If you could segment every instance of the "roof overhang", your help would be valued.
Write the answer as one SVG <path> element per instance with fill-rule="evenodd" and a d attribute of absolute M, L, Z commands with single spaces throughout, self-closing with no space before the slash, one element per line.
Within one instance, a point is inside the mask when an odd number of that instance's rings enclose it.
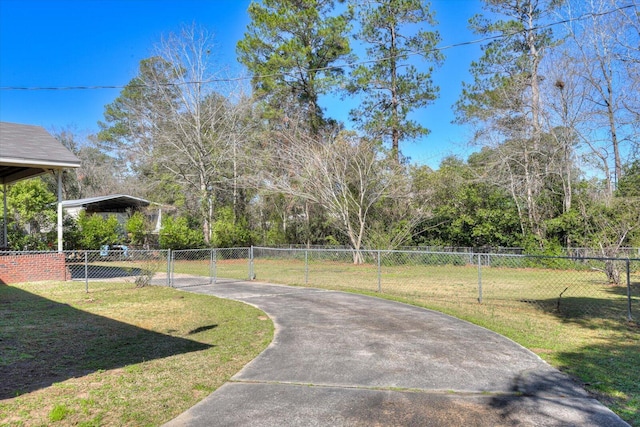
<path fill-rule="evenodd" d="M 45 130 L 42 127 L 4 122 L 0 122 L 0 184 L 8 184 L 40 175 L 53 171 L 80 167 L 81 163 L 79 159 Z"/>
<path fill-rule="evenodd" d="M 76 168 L 80 165 L 68 163 L 52 163 L 42 164 L 42 165 L 22 163 L 13 159 L 5 159 L 0 156 L 0 184 L 8 184 L 22 180 L 35 177 L 56 170 L 61 170 L 69 168 Z"/>
<path fill-rule="evenodd" d="M 102 196 L 83 199 L 71 200 L 66 200 L 61 203 L 63 208 L 83 208 L 90 212 L 121 212 L 131 208 L 139 208 L 149 206 L 152 202 L 137 197 L 126 195 L 112 195 L 108 196 Z"/>

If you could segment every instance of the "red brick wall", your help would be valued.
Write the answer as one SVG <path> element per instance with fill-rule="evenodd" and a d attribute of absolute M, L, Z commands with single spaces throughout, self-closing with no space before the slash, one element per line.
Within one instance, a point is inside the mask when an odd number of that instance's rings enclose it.
<path fill-rule="evenodd" d="M 41 253 L 39 254 L 0 255 L 0 283 L 9 284 L 14 283 L 27 282 L 46 281 L 50 280 L 61 281 L 69 280 L 70 276 L 65 266 L 65 258 L 63 253 Z"/>

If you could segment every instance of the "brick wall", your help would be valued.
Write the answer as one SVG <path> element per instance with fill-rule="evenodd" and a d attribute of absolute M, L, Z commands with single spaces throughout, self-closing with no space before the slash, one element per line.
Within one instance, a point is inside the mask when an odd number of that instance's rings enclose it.
<path fill-rule="evenodd" d="M 41 253 L 37 254 L 0 255 L 0 283 L 9 284 L 14 283 L 44 281 L 52 280 L 57 281 L 63 281 L 70 280 L 70 275 L 65 266 L 65 258 L 63 253 Z"/>

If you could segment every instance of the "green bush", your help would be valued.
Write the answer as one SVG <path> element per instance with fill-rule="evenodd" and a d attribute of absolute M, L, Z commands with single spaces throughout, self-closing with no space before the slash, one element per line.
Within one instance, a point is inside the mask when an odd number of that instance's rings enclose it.
<path fill-rule="evenodd" d="M 213 223 L 212 234 L 212 242 L 213 246 L 221 248 L 241 247 L 250 246 L 252 243 L 252 237 L 245 218 L 236 218 L 231 207 L 223 207 L 217 211 L 217 220 Z"/>
<path fill-rule="evenodd" d="M 47 189 L 43 181 L 39 179 L 33 179 L 18 182 L 11 185 L 7 193 L 7 206 L 8 210 L 7 221 L 8 241 L 11 248 L 17 250 L 48 250 L 56 243 L 57 233 L 50 236 L 43 230 L 55 228 L 57 215 L 56 210 L 56 196 Z"/>
<path fill-rule="evenodd" d="M 190 227 L 186 217 L 181 217 L 173 218 L 168 216 L 163 219 L 162 230 L 161 228 L 159 235 L 159 244 L 162 249 L 189 249 L 200 248 L 204 246 L 204 242 L 202 232 L 194 229 Z"/>
<path fill-rule="evenodd" d="M 64 248 L 66 250 L 80 249 L 81 245 L 82 233 L 77 219 L 71 216 L 65 215 L 63 221 L 63 226 Z M 52 232 L 57 234 L 57 230 L 52 230 Z"/>
<path fill-rule="evenodd" d="M 146 220 L 144 216 L 141 212 L 136 212 L 126 221 L 125 228 L 129 238 L 129 242 L 133 245 L 141 246 L 145 243 L 145 239 L 148 233 L 147 227 Z"/>
<path fill-rule="evenodd" d="M 98 249 L 102 246 L 120 243 L 121 237 L 120 226 L 116 217 L 113 214 L 106 219 L 99 215 L 88 215 L 85 211 L 81 211 L 78 220 L 78 224 L 81 231 L 80 244 L 83 249 Z"/>

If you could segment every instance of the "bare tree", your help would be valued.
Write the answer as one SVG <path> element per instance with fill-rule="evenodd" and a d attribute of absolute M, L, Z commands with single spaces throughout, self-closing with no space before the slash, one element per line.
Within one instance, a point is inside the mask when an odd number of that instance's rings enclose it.
<path fill-rule="evenodd" d="M 122 175 L 123 167 L 118 160 L 100 149 L 92 135 L 87 136 L 76 128 L 72 126 L 59 128 L 54 128 L 51 132 L 57 140 L 77 156 L 81 161 L 81 166 L 76 169 L 65 171 L 62 176 L 62 190 L 64 199 L 75 199 L 112 194 L 116 192 L 128 192 L 136 186 L 135 177 Z M 57 189 L 57 181 L 53 175 L 46 175 L 45 179 L 50 189 L 55 193 Z"/>
<path fill-rule="evenodd" d="M 280 175 L 269 174 L 263 177 L 263 185 L 270 190 L 285 193 L 322 206 L 335 227 L 347 236 L 354 251 L 354 264 L 363 262 L 361 250 L 370 229 L 370 218 L 376 204 L 397 197 L 399 172 L 395 165 L 382 151 L 380 145 L 358 137 L 352 133 L 342 132 L 334 140 L 321 143 L 303 133 L 282 133 L 281 137 L 284 143 L 277 152 L 272 152 L 273 160 L 278 159 L 286 164 L 280 171 L 296 171 L 295 175 L 287 173 Z"/>
<path fill-rule="evenodd" d="M 640 228 L 640 202 L 637 200 L 614 198 L 610 206 L 597 206 L 590 212 L 583 212 L 584 217 L 589 218 L 588 231 L 589 244 L 598 249 L 602 257 L 608 258 L 605 262 L 604 272 L 611 284 L 620 284 L 620 273 L 613 258 L 618 258 L 621 249 L 629 240 L 630 236 Z"/>
<path fill-rule="evenodd" d="M 549 52 L 547 63 L 543 64 L 542 70 L 546 77 L 542 89 L 544 100 L 542 114 L 544 126 L 548 131 L 549 140 L 546 167 L 549 172 L 556 175 L 561 180 L 562 214 L 571 211 L 574 191 L 574 185 L 580 174 L 578 153 L 581 147 L 585 142 L 580 140 L 580 130 L 590 121 L 590 115 L 585 100 L 587 89 L 583 83 L 583 79 L 580 73 L 580 64 L 565 50 Z"/>
<path fill-rule="evenodd" d="M 582 136 L 588 143 L 606 175 L 608 194 L 611 198 L 617 182 L 623 171 L 625 146 L 637 145 L 636 136 L 637 117 L 632 110 L 637 103 L 637 80 L 637 62 L 634 67 L 634 45 L 636 50 L 640 36 L 637 30 L 637 15 L 634 20 L 626 13 L 633 13 L 633 10 L 621 9 L 622 2 L 615 0 L 591 0 L 587 2 L 578 1 L 568 2 L 564 12 L 570 17 L 590 15 L 589 19 L 574 20 L 567 28 L 571 41 L 572 54 L 581 62 L 581 72 L 587 89 L 585 98 L 592 112 L 591 125 L 582 127 Z"/>
<path fill-rule="evenodd" d="M 198 213 L 202 221 L 204 242 L 210 244 L 216 195 L 230 182 L 237 189 L 239 146 L 245 133 L 249 104 L 238 88 L 222 85 L 221 71 L 216 68 L 213 52 L 215 47 L 213 34 L 202 28 L 192 26 L 183 28 L 180 33 L 172 33 L 162 39 L 155 49 L 155 56 L 142 62 L 140 75 L 127 86 L 116 101 L 106 108 L 105 118 L 110 125 L 103 124 L 103 131 L 99 134 L 102 140 L 124 149 L 132 165 L 141 172 L 157 179 L 167 176 L 183 188 L 189 208 Z"/>

